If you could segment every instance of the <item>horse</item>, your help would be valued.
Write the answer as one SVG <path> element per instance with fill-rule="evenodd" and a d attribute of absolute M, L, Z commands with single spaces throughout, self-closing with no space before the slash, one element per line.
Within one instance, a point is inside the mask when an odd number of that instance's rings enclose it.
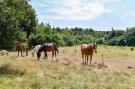
<path fill-rule="evenodd" d="M 41 46 L 42 45 L 36 45 L 32 52 L 32 57 L 34 57 L 36 51 L 36 53 L 37 53 L 39 49 Z"/>
<path fill-rule="evenodd" d="M 46 43 L 42 45 L 39 49 L 37 53 L 37 58 L 39 61 L 41 54 L 41 52 L 44 51 L 45 55 L 45 59 L 48 58 L 47 53 L 48 52 L 52 52 L 52 59 L 54 55 L 56 58 L 56 52 L 58 55 L 58 48 L 56 44 L 57 43 Z"/>
<path fill-rule="evenodd" d="M 93 52 L 94 50 L 96 54 L 97 52 L 97 47 L 96 43 L 92 43 L 88 44 L 82 44 L 81 46 L 81 50 L 83 62 L 81 63 L 89 65 L 88 64 L 88 60 L 90 55 L 90 67 L 91 65 L 92 58 L 93 54 Z M 85 59 L 84 57 L 85 55 Z"/>
<path fill-rule="evenodd" d="M 19 57 L 19 52 L 21 52 L 21 56 L 23 56 L 23 52 L 26 51 L 26 57 L 28 54 L 28 45 L 25 41 L 25 43 L 19 42 L 16 44 L 16 50 L 18 51 L 18 55 Z"/>

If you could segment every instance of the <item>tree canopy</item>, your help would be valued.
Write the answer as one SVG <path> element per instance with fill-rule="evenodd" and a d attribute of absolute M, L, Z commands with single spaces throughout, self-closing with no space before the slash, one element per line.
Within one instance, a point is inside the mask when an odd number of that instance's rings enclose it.
<path fill-rule="evenodd" d="M 0 13 L 1 11 L 0 16 L 0 48 L 3 48 L 12 49 L 15 44 L 16 41 L 25 41 L 30 38 L 29 37 L 35 30 L 35 29 L 37 22 L 36 15 L 34 10 L 31 5 L 30 5 L 28 0 L 2 0 L 4 1 L 0 1 Z"/>
<path fill-rule="evenodd" d="M 95 31 L 98 29 L 88 28 L 77 28 L 79 27 L 71 28 L 67 28 L 53 27 L 48 23 L 45 24 L 41 22 L 42 23 L 38 23 L 35 11 L 30 4 L 30 0 L 1 0 L 0 3 L 0 45 L 0 49 L 13 49 L 15 46 L 16 41 L 22 41 L 22 42 L 26 41 L 29 43 L 29 47 L 36 46 L 34 45 L 52 42 L 56 42 L 59 46 L 72 46 L 77 44 L 77 45 L 85 43 L 96 42 L 99 44 L 113 45 L 126 46 L 124 45 L 131 46 L 135 46 L 135 27 L 128 28 L 125 30 L 120 29 L 116 29 L 112 28 L 111 31 Z"/>

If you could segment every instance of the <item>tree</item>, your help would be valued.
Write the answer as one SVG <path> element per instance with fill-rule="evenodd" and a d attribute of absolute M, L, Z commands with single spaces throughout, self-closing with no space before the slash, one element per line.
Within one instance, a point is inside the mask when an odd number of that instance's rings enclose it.
<path fill-rule="evenodd" d="M 35 13 L 34 8 L 33 10 L 31 5 L 30 5 L 28 0 L 2 0 L 4 1 L 0 2 L 0 13 L 1 11 L 0 16 L 0 39 L 1 45 L 0 43 L 0 48 L 8 49 L 12 49 L 15 45 L 15 42 L 18 41 L 27 41 L 28 37 L 29 39 L 30 34 L 34 32 L 36 25 L 37 22 Z"/>
<path fill-rule="evenodd" d="M 125 35 L 126 39 L 127 45 L 131 46 L 135 46 L 135 27 L 131 27 L 133 28 L 127 28 L 126 33 L 126 37 Z"/>

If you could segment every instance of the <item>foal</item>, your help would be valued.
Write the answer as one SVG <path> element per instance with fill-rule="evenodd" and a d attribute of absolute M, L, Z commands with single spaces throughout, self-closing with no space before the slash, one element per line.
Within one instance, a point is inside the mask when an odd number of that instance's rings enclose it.
<path fill-rule="evenodd" d="M 89 44 L 85 44 L 81 45 L 81 50 L 83 62 L 83 64 L 87 64 L 88 66 L 88 60 L 90 55 L 90 66 L 91 64 L 93 53 L 94 49 L 96 54 L 97 53 L 97 49 L 96 51 L 97 47 L 96 43 L 91 43 Z M 84 58 L 84 56 L 85 56 L 85 57 Z"/>
<path fill-rule="evenodd" d="M 18 51 L 18 55 L 19 57 L 19 52 L 21 52 L 21 56 L 23 56 L 23 52 L 26 51 L 26 57 L 28 54 L 28 44 L 26 43 L 18 42 L 16 45 L 16 50 Z"/>

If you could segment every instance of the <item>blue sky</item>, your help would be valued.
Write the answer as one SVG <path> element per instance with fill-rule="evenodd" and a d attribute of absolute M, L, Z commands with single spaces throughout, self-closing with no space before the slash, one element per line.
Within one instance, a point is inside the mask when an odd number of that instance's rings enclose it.
<path fill-rule="evenodd" d="M 36 12 L 39 22 L 50 23 L 50 24 L 55 26 L 56 27 L 70 27 L 68 28 L 75 27 L 89 28 L 93 28 L 96 30 L 111 30 L 112 27 L 116 29 L 126 29 L 126 27 L 130 27 L 135 26 L 135 0 L 32 0 L 31 3 Z"/>

